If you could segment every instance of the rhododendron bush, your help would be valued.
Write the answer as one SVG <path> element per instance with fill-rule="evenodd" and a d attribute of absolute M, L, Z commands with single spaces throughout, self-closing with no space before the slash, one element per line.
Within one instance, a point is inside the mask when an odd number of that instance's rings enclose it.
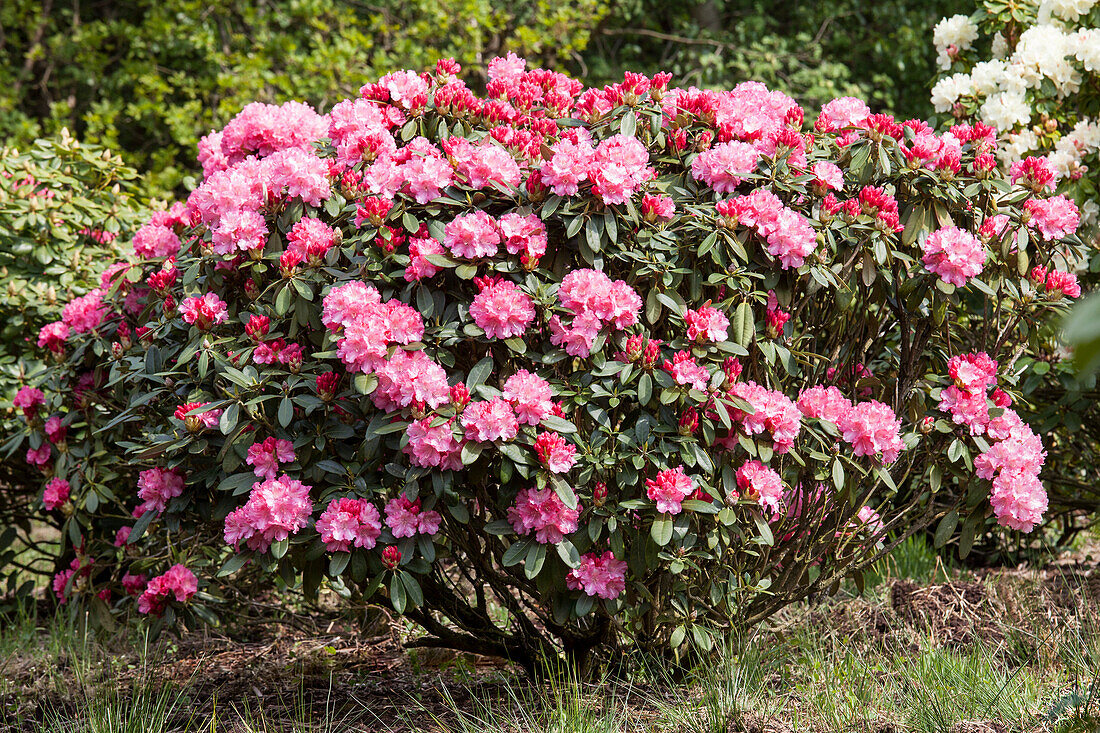
<path fill-rule="evenodd" d="M 133 238 L 134 257 L 110 267 L 96 295 L 70 303 L 61 322 L 42 330 L 56 367 L 20 398 L 27 426 L 15 451 L 43 471 L 43 511 L 64 524 L 66 569 L 53 583 L 59 600 L 168 619 L 210 617 L 226 602 L 226 584 L 248 578 L 313 595 L 324 585 L 349 599 L 380 598 L 427 630 L 419 642 L 503 654 L 531 667 L 541 654 L 563 650 L 577 661 L 627 645 L 676 650 L 709 645 L 712 632 L 764 617 L 859 570 L 898 539 L 939 520 L 942 534 L 962 525 L 966 543 L 992 522 L 1027 532 L 1043 517 L 1043 441 L 1012 409 L 1036 315 L 1061 307 L 1060 253 L 1079 248 L 1071 205 L 1001 177 L 991 161 L 998 146 L 986 126 L 958 127 L 942 136 L 921 123 L 874 114 L 850 97 L 827 104 L 811 119 L 789 98 L 751 82 L 726 93 L 675 88 L 674 79 L 631 75 L 604 90 L 519 60 L 490 62 L 487 95 L 478 98 L 441 62 L 432 73 L 394 72 L 323 115 L 298 104 L 251 106 L 199 147 L 206 178 L 187 200 L 155 215 Z M 934 513 L 930 495 L 956 485 L 965 505 Z M 1043 267 L 1060 285 L 1031 278 Z"/>
<path fill-rule="evenodd" d="M 956 122 L 973 123 L 979 120 L 997 127 L 1004 137 L 997 156 L 1014 181 L 1073 199 L 1080 208 L 1082 238 L 1093 245 L 1082 257 L 1065 252 L 1059 268 L 1073 275 L 1073 282 L 1056 280 L 1053 289 L 1072 299 L 1100 283 L 1100 255 L 1097 222 L 1100 161 L 1100 8 L 1094 0 L 1046 0 L 1018 3 L 982 0 L 972 16 L 958 15 L 940 20 L 932 33 L 942 75 L 932 90 L 932 104 Z M 1091 468 L 1100 456 L 1100 411 L 1096 407 L 1098 395 L 1094 378 L 1077 379 L 1071 363 L 1056 358 L 1021 385 L 1028 404 L 1024 414 L 1043 432 L 1050 432 L 1046 475 L 1051 487 L 1051 517 L 1065 542 L 1094 519 L 1100 496 Z M 1040 335 L 1051 350 L 1057 347 L 1061 323 L 1052 322 Z M 1077 362 L 1088 362 L 1089 347 L 1083 343 L 1077 349 Z M 1069 333 L 1070 341 L 1087 341 L 1086 334 Z M 1087 313 L 1077 320 L 1080 325 L 1092 321 Z M 1049 282 L 1035 282 L 1042 289 L 1051 289 Z"/>

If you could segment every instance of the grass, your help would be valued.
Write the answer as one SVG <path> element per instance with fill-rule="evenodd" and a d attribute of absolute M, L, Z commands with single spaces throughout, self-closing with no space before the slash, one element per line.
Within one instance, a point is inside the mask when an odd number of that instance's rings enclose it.
<path fill-rule="evenodd" d="M 835 598 L 788 609 L 685 675 L 654 664 L 640 670 L 630 679 L 588 684 L 562 673 L 552 682 L 533 684 L 505 668 L 488 668 L 458 655 L 433 661 L 424 649 L 412 656 L 396 646 L 364 645 L 353 631 L 244 642 L 162 639 L 154 644 L 133 636 L 94 638 L 69 621 L 19 616 L 0 626 L 0 718 L 20 733 L 316 733 L 415 731 L 439 733 L 704 733 L 818 731 L 865 733 L 976 733 L 980 731 L 1082 733 L 1100 730 L 1100 598 L 1089 597 L 1078 578 L 1053 596 L 1049 579 L 1034 571 L 993 574 L 979 581 L 939 562 L 921 540 L 909 540 L 871 574 L 863 597 L 848 588 Z M 896 597 L 897 581 L 915 579 L 904 596 Z M 217 677 L 223 667 L 234 686 Z"/>

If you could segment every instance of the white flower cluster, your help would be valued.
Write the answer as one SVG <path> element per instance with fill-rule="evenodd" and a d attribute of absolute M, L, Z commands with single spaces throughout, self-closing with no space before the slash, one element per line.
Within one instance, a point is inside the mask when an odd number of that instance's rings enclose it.
<path fill-rule="evenodd" d="M 978 38 L 979 28 L 968 16 L 959 14 L 948 18 L 944 18 L 934 27 L 933 38 L 937 53 L 937 60 L 941 68 L 945 70 L 949 69 L 953 62 L 951 55 L 952 47 L 956 52 L 968 50 L 972 47 L 974 41 Z"/>
<path fill-rule="evenodd" d="M 1037 21 L 1019 34 L 1013 47 L 1002 32 L 996 32 L 991 39 L 991 58 L 976 62 L 966 56 L 979 39 L 979 26 L 970 16 L 958 15 L 943 19 L 934 27 L 933 38 L 940 67 L 946 72 L 931 89 L 931 100 L 937 112 L 953 112 L 961 102 L 969 109 L 976 109 L 976 118 L 1003 131 L 998 153 L 1006 166 L 1028 155 L 1045 154 L 1059 181 L 1077 179 L 1089 170 L 1082 160 L 1100 153 L 1100 119 L 1078 119 L 1070 132 L 1066 118 L 1055 120 L 1061 127 L 1040 128 L 1045 119 L 1035 111 L 1037 102 L 1056 102 L 1066 110 L 1080 109 L 1074 96 L 1083 93 L 1094 94 L 1092 87 L 1100 83 L 1100 28 L 1094 28 L 1097 13 L 1093 12 L 1100 0 L 1038 0 Z M 1100 207 L 1093 201 L 1082 204 L 1082 220 L 1095 220 Z"/>

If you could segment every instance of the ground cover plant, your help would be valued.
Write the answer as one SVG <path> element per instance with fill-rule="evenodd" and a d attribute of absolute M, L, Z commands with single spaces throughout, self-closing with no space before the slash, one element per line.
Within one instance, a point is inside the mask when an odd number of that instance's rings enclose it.
<path fill-rule="evenodd" d="M 856 98 L 829 101 L 809 124 L 796 101 L 751 82 L 724 93 L 677 88 L 667 75 L 627 77 L 599 90 L 509 56 L 489 64 L 487 96 L 475 96 L 447 60 L 428 73 L 392 72 L 321 116 L 304 104 L 253 105 L 199 145 L 205 178 L 189 198 L 158 214 L 133 237 L 134 260 L 109 266 L 101 289 L 71 302 L 38 339 L 55 363 L 16 397 L 27 426 L 7 447 L 43 471 L 42 506 L 63 537 L 53 588 L 58 598 L 108 624 L 113 614 L 214 621 L 238 581 L 316 594 L 324 582 L 351 599 L 377 595 L 430 633 L 416 643 L 492 651 L 530 668 L 561 653 L 583 670 L 625 662 L 627 648 L 674 654 L 711 649 L 716 633 L 749 626 L 808 594 L 829 589 L 935 518 L 939 541 L 959 531 L 963 552 L 995 522 L 1025 533 L 1040 523 L 1047 500 L 1041 480 L 1043 442 L 1011 407 L 1020 384 L 1048 357 L 1031 338 L 1032 326 L 1079 294 L 1073 273 L 1059 269 L 1063 252 L 1081 250 L 1074 202 L 1049 193 L 1047 163 L 1032 157 L 1006 177 L 995 169 L 996 131 L 980 123 L 937 134 L 922 122 L 876 115 Z"/>

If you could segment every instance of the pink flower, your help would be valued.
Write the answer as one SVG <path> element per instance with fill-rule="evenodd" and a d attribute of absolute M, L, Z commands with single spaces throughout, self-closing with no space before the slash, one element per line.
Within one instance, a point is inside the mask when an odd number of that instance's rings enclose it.
<path fill-rule="evenodd" d="M 576 448 L 565 441 L 563 437 L 556 433 L 543 432 L 539 434 L 535 441 L 534 448 L 542 464 L 548 468 L 551 472 L 560 474 L 569 472 L 576 463 Z"/>
<path fill-rule="evenodd" d="M 43 495 L 43 500 L 46 510 L 52 510 L 59 509 L 69 500 L 71 488 L 69 482 L 59 477 L 54 477 L 48 482 Z"/>
<path fill-rule="evenodd" d="M 463 465 L 461 459 L 462 442 L 454 437 L 451 420 L 438 425 L 432 423 L 440 422 L 440 418 L 426 417 L 410 423 L 406 430 L 408 442 L 403 451 L 409 456 L 413 465 L 424 467 L 438 467 L 444 470 L 460 470 Z"/>
<path fill-rule="evenodd" d="M 409 240 L 410 263 L 406 268 L 404 276 L 407 281 L 411 282 L 435 276 L 442 268 L 433 264 L 426 258 L 430 255 L 440 255 L 446 253 L 442 243 L 432 237 L 414 237 Z"/>
<path fill-rule="evenodd" d="M 323 261 L 328 250 L 337 244 L 339 235 L 337 231 L 320 220 L 312 217 L 304 217 L 296 223 L 287 234 L 287 250 L 296 252 L 301 255 L 303 260 L 314 266 L 318 266 Z"/>
<path fill-rule="evenodd" d="M 992 359 L 984 352 L 978 352 L 953 356 L 948 363 L 948 373 L 957 386 L 969 392 L 984 394 L 988 389 L 996 384 L 998 363 Z"/>
<path fill-rule="evenodd" d="M 21 410 L 24 416 L 29 419 L 34 417 L 37 413 L 40 407 L 45 404 L 44 392 L 36 388 L 28 386 L 23 386 L 17 392 L 12 403 L 14 407 Z"/>
<path fill-rule="evenodd" d="M 278 471 L 280 463 L 289 463 L 294 461 L 296 457 L 292 441 L 269 437 L 261 443 L 254 443 L 247 451 L 246 464 L 253 466 L 255 475 L 262 478 L 274 479 Z"/>
<path fill-rule="evenodd" d="M 571 534 L 577 530 L 577 523 L 581 509 L 580 505 L 570 510 L 551 488 L 541 489 L 530 488 L 518 491 L 514 505 L 507 510 L 507 518 L 519 535 L 526 535 L 534 532 L 536 541 L 542 544 L 557 544 L 563 541 L 566 535 Z"/>
<path fill-rule="evenodd" d="M 155 218 L 137 230 L 134 235 L 132 240 L 134 252 L 143 259 L 173 257 L 178 254 L 181 244 L 178 236 L 172 228 L 161 223 Z"/>
<path fill-rule="evenodd" d="M 968 279 L 981 273 L 987 256 L 986 252 L 980 241 L 970 233 L 956 227 L 946 227 L 930 234 L 921 245 L 924 254 L 923 261 L 928 270 L 938 275 L 946 282 L 960 287 L 966 284 Z"/>
<path fill-rule="evenodd" d="M 690 352 L 682 350 L 674 354 L 673 361 L 666 360 L 663 366 L 665 370 L 669 372 L 678 384 L 702 391 L 706 391 L 710 378 L 710 374 L 706 367 L 697 363 Z"/>
<path fill-rule="evenodd" d="M 731 412 L 731 418 L 740 423 L 748 435 L 755 435 L 766 431 L 771 434 L 773 442 L 773 450 L 780 453 L 789 451 L 801 429 L 801 413 L 797 405 L 781 392 L 769 390 L 751 381 L 734 383 L 729 390 L 730 394 L 747 402 L 756 410 L 751 414 L 735 408 Z M 736 443 L 736 436 L 731 436 L 726 442 L 727 447 L 732 448 Z"/>
<path fill-rule="evenodd" d="M 871 456 L 881 453 L 883 464 L 893 463 L 905 447 L 900 437 L 900 421 L 889 406 L 877 401 L 872 400 L 857 404 L 839 419 L 838 427 L 842 434 L 842 438 L 853 446 L 853 453 L 858 456 Z"/>
<path fill-rule="evenodd" d="M 1048 497 L 1042 483 L 1036 475 L 1028 473 L 1001 472 L 993 482 L 993 489 L 990 500 L 999 525 L 1025 532 L 1031 532 L 1042 519 L 1048 505 Z"/>
<path fill-rule="evenodd" d="M 582 556 L 579 566 L 571 570 L 566 577 L 566 586 L 572 590 L 581 590 L 587 595 L 609 600 L 617 599 L 625 590 L 625 575 L 629 565 L 624 561 L 616 560 L 613 553 L 609 550 L 601 554 L 587 553 Z"/>
<path fill-rule="evenodd" d="M 484 287 L 472 301 L 469 311 L 476 325 L 484 331 L 487 338 L 494 339 L 504 339 L 521 336 L 525 333 L 528 326 L 535 318 L 535 309 L 530 297 L 509 280 L 497 280 Z"/>
<path fill-rule="evenodd" d="M 410 502 L 405 496 L 401 495 L 389 501 L 385 506 L 386 522 L 395 538 L 411 537 L 418 533 L 432 535 L 437 532 L 441 521 L 441 516 L 438 512 L 422 510 L 420 498 Z"/>
<path fill-rule="evenodd" d="M 235 210 L 226 212 L 221 216 L 216 226 L 212 228 L 211 246 L 214 252 L 221 255 L 231 255 L 239 251 L 261 250 L 267 241 L 268 231 L 266 221 L 262 215 L 253 210 Z"/>
<path fill-rule="evenodd" d="M 76 298 L 64 307 L 62 313 L 62 322 L 76 332 L 81 333 L 91 331 L 101 324 L 107 313 L 107 309 L 102 302 L 102 293 L 98 290 L 94 290 L 84 296 Z"/>
<path fill-rule="evenodd" d="M 42 327 L 39 332 L 37 344 L 39 348 L 45 348 L 57 354 L 61 354 L 65 343 L 70 333 L 70 327 L 62 321 L 57 321 L 48 324 Z"/>
<path fill-rule="evenodd" d="M 719 215 L 753 229 L 766 240 L 768 253 L 779 259 L 782 269 L 798 268 L 817 247 L 816 235 L 812 226 L 801 214 L 784 206 L 781 200 L 774 194 L 763 189 L 756 189 L 747 195 L 719 202 L 715 207 Z"/>
<path fill-rule="evenodd" d="M 132 526 L 122 526 L 117 530 L 113 544 L 116 547 L 124 547 L 128 542 L 132 530 Z"/>
<path fill-rule="evenodd" d="M 859 125 L 865 121 L 871 114 L 869 107 L 861 100 L 851 97 L 840 97 L 824 104 L 814 129 L 823 132 L 838 132 L 845 128 Z"/>
<path fill-rule="evenodd" d="M 126 593 L 130 595 L 137 595 L 141 594 L 147 585 L 147 577 L 143 574 L 139 574 L 135 575 L 127 573 L 122 576 L 121 582 Z"/>
<path fill-rule="evenodd" d="M 184 423 L 189 432 L 197 432 L 207 429 L 211 429 L 217 426 L 222 412 L 221 408 L 201 411 L 208 403 L 191 402 L 178 406 L 174 413 L 174 417 Z"/>
<path fill-rule="evenodd" d="M 184 478 L 178 471 L 171 469 L 153 468 L 140 472 L 137 484 L 138 488 L 138 497 L 144 501 L 135 511 L 135 516 L 139 516 L 148 511 L 163 512 L 171 499 L 181 495 L 184 487 Z"/>
<path fill-rule="evenodd" d="M 681 502 L 692 494 L 695 488 L 692 479 L 685 474 L 682 466 L 674 469 L 666 469 L 658 473 L 655 479 L 646 479 L 647 495 L 649 499 L 656 502 L 656 510 L 661 513 L 677 514 L 682 511 Z"/>
<path fill-rule="evenodd" d="M 1082 292 L 1075 273 L 1056 270 L 1052 270 L 1047 276 L 1046 283 L 1047 290 L 1052 293 L 1059 293 L 1071 298 L 1079 298 Z"/>
<path fill-rule="evenodd" d="M 593 184 L 592 192 L 607 204 L 625 204 L 640 186 L 655 175 L 654 171 L 648 167 L 649 155 L 644 145 L 634 137 L 619 134 L 602 141 L 597 148 L 588 175 Z"/>
<path fill-rule="evenodd" d="M 693 161 L 691 167 L 692 176 L 695 180 L 702 181 L 713 188 L 717 193 L 733 193 L 741 182 L 756 169 L 760 153 L 752 144 L 742 142 L 732 141 L 717 145 L 697 156 Z"/>
<path fill-rule="evenodd" d="M 545 226 L 540 218 L 534 214 L 522 216 L 514 212 L 510 212 L 503 215 L 499 221 L 499 228 L 508 252 L 512 254 L 525 254 L 531 257 L 538 258 L 545 254 L 547 243 L 547 235 Z"/>
<path fill-rule="evenodd" d="M 819 162 L 812 165 L 811 172 L 815 177 L 814 184 L 823 192 L 831 190 L 839 191 L 843 189 L 844 181 L 843 174 L 840 168 L 833 163 L 825 162 Z"/>
<path fill-rule="evenodd" d="M 398 349 L 390 360 L 382 363 L 375 372 L 379 380 L 378 386 L 371 396 L 372 401 L 377 408 L 388 412 L 408 407 L 415 401 L 427 404 L 434 409 L 448 402 L 451 397 L 445 370 L 421 350 L 410 352 Z"/>
<path fill-rule="evenodd" d="M 587 179 L 596 152 L 588 142 L 575 142 L 563 139 L 551 146 L 553 154 L 550 160 L 543 162 L 540 171 L 543 184 L 549 187 L 557 196 L 573 196 L 579 191 L 579 184 Z"/>
<path fill-rule="evenodd" d="M 537 425 L 553 411 L 552 393 L 550 386 L 543 378 L 525 370 L 519 370 L 504 382 L 503 397 L 512 405 L 517 419 L 521 424 Z"/>
<path fill-rule="evenodd" d="M 736 481 L 741 494 L 747 498 L 755 500 L 762 507 L 771 509 L 773 513 L 777 513 L 784 498 L 784 489 L 780 475 L 758 460 L 752 460 L 741 466 L 736 473 Z"/>
<path fill-rule="evenodd" d="M 1048 161 L 1044 158 L 1031 156 L 1015 162 L 1010 167 L 1011 181 L 1014 185 L 1022 180 L 1024 186 L 1037 193 L 1047 188 L 1053 188 L 1055 180 L 1054 172 L 1050 169 Z"/>
<path fill-rule="evenodd" d="M 1044 238 L 1049 241 L 1059 240 L 1076 231 L 1080 221 L 1079 211 L 1073 200 L 1062 195 L 1058 195 L 1045 200 L 1035 199 L 1028 199 L 1023 204 L 1025 212 L 1031 216 L 1027 223 L 1031 227 L 1037 229 Z"/>
<path fill-rule="evenodd" d="M 461 422 L 465 430 L 465 438 L 475 442 L 509 441 L 515 438 L 518 432 L 518 424 L 516 415 L 508 402 L 500 398 L 494 398 L 487 401 L 476 401 L 469 404 L 462 414 Z"/>
<path fill-rule="evenodd" d="M 26 453 L 26 460 L 28 464 L 41 467 L 47 464 L 50 459 L 52 451 L 49 443 L 43 443 L 38 449 L 28 449 Z"/>
<path fill-rule="evenodd" d="M 286 475 L 254 484 L 246 504 L 230 513 L 225 519 L 224 536 L 227 543 L 236 547 L 243 540 L 250 550 L 265 552 L 273 542 L 284 540 L 307 526 L 312 510 L 312 503 L 309 496 L 310 487 Z"/>
<path fill-rule="evenodd" d="M 687 337 L 689 341 L 702 341 L 721 342 L 726 340 L 729 323 L 728 318 L 721 312 L 715 308 L 706 305 L 696 310 L 688 310 L 685 315 L 685 320 L 688 324 Z"/>
<path fill-rule="evenodd" d="M 804 390 L 798 398 L 797 405 L 802 414 L 808 417 L 826 420 L 835 424 L 839 423 L 844 415 L 853 407 L 852 402 L 846 398 L 840 390 L 834 386 L 825 387 L 820 385 Z"/>
<path fill-rule="evenodd" d="M 332 501 L 319 517 L 315 525 L 328 552 L 348 552 L 353 547 L 373 549 L 381 532 L 381 524 L 379 512 L 371 503 L 363 499 L 342 497 Z"/>
<path fill-rule="evenodd" d="M 880 515 L 869 506 L 864 505 L 858 512 L 856 518 L 864 527 L 868 531 L 872 534 L 880 533 L 884 526 Z"/>
<path fill-rule="evenodd" d="M 495 256 L 501 241 L 501 236 L 496 223 L 485 211 L 477 210 L 470 213 L 458 216 L 444 227 L 444 242 L 449 250 L 456 256 L 472 259 Z"/>
<path fill-rule="evenodd" d="M 643 197 L 641 206 L 643 217 L 647 222 L 653 223 L 670 221 L 673 217 L 675 212 L 675 205 L 671 197 L 659 194 L 657 195 L 647 194 Z"/>
<path fill-rule="evenodd" d="M 186 603 L 197 591 L 197 580 L 194 573 L 181 564 L 176 564 L 162 575 L 151 579 L 138 600 L 138 609 L 140 613 L 158 615 L 162 614 L 166 606 L 170 595 L 174 597 L 177 602 Z"/>
<path fill-rule="evenodd" d="M 567 274 L 559 287 L 558 298 L 563 307 L 579 316 L 590 314 L 602 322 L 614 324 L 616 328 L 625 329 L 637 322 L 637 317 L 642 305 L 641 299 L 633 289 L 623 281 L 613 281 L 602 272 L 590 269 L 580 269 Z"/>
<path fill-rule="evenodd" d="M 971 435 L 979 435 L 983 433 L 989 420 L 988 405 L 984 392 L 973 393 L 953 385 L 942 390 L 938 406 L 940 410 L 951 413 L 953 421 L 957 424 L 968 425 Z"/>
<path fill-rule="evenodd" d="M 207 330 L 214 325 L 224 323 L 228 318 L 228 309 L 226 303 L 213 293 L 207 293 L 202 296 L 187 298 L 180 303 L 180 311 L 184 321 L 195 326 L 201 330 Z"/>

